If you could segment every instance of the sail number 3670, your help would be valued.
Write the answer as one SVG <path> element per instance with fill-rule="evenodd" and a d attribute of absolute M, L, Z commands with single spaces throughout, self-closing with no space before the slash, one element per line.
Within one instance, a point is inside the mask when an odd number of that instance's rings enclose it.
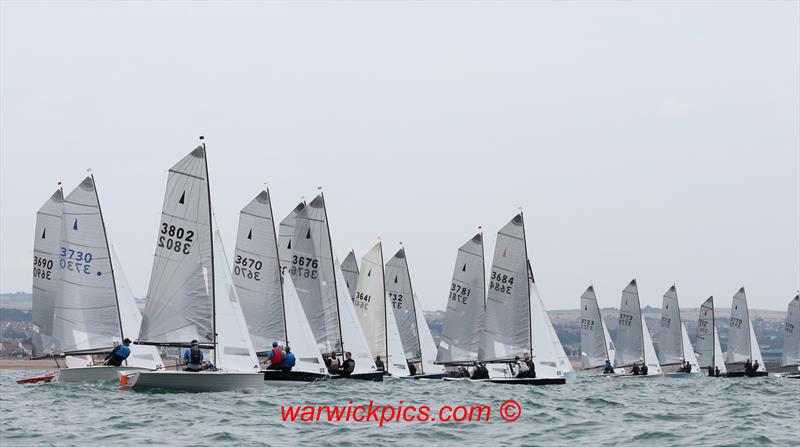
<path fill-rule="evenodd" d="M 251 258 L 243 257 L 240 255 L 236 255 L 234 270 L 234 274 L 248 279 L 252 279 L 256 281 L 260 281 L 260 271 L 263 265 L 262 261 Z"/>
<path fill-rule="evenodd" d="M 186 230 L 182 227 L 178 227 L 165 223 L 161 223 L 161 234 L 158 241 L 158 246 L 177 253 L 189 254 L 195 233 L 191 230 Z"/>

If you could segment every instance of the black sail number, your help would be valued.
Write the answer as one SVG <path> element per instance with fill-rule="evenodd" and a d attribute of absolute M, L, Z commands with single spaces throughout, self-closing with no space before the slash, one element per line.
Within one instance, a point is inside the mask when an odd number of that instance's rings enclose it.
<path fill-rule="evenodd" d="M 169 251 L 186 255 L 190 254 L 195 232 L 181 227 L 162 222 L 158 243 L 158 247 L 163 248 Z"/>

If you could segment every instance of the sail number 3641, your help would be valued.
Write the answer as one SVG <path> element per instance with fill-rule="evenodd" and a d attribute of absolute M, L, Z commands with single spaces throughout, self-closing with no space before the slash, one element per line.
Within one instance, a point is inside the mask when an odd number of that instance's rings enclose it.
<path fill-rule="evenodd" d="M 158 242 L 158 246 L 177 253 L 189 254 L 195 233 L 191 230 L 185 230 L 184 228 L 173 225 L 162 223 Z"/>

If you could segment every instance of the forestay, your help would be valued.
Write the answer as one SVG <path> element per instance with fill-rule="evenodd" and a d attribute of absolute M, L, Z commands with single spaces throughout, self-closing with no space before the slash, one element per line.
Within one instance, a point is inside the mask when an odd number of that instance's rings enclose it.
<path fill-rule="evenodd" d="M 61 236 L 59 267 L 60 287 L 55 298 L 53 329 L 53 336 L 59 343 L 61 352 L 112 350 L 114 340 L 121 341 L 121 330 L 113 272 L 102 215 L 93 178 L 88 177 L 63 200 L 64 214 Z"/>
<path fill-rule="evenodd" d="M 387 306 L 390 302 L 406 358 L 410 361 L 418 363 L 421 359 L 421 350 L 413 291 L 405 252 L 402 247 L 387 263 L 385 269 L 385 283 Z"/>
<path fill-rule="evenodd" d="M 791 300 L 788 306 L 784 330 L 783 351 L 781 367 L 796 366 L 800 366 L 800 294 Z"/>
<path fill-rule="evenodd" d="M 634 278 L 625 288 L 622 293 L 617 340 L 616 345 L 616 353 L 615 366 L 625 367 L 644 360 L 644 338 L 641 311 L 636 280 Z"/>
<path fill-rule="evenodd" d="M 523 216 L 520 212 L 498 232 L 487 297 L 485 325 L 479 352 L 479 361 L 511 361 L 516 356 L 521 356 L 532 351 L 530 295 L 528 281 L 527 255 Z"/>
<path fill-rule="evenodd" d="M 331 242 L 323 196 L 320 194 L 296 215 L 291 258 L 286 271 L 291 275 L 319 348 L 322 352 L 341 351 L 341 335 L 338 316 L 336 283 Z"/>
<path fill-rule="evenodd" d="M 32 296 L 32 334 L 33 356 L 37 357 L 52 354 L 61 350 L 53 336 L 54 303 L 59 286 L 59 258 L 63 211 L 63 192 L 59 188 L 37 212 L 34 245 Z"/>
<path fill-rule="evenodd" d="M 282 344 L 286 341 L 286 331 L 284 327 L 284 311 L 279 260 L 270 197 L 268 191 L 261 191 L 240 213 L 239 223 L 233 269 L 233 280 L 256 352 L 263 352 L 271 349 L 272 342 L 277 341 Z"/>
<path fill-rule="evenodd" d="M 201 343 L 215 343 L 213 316 L 214 276 L 209 192 L 204 146 L 199 146 L 170 169 L 158 232 L 153 265 L 140 334 L 141 341 L 156 343 L 188 343 L 195 338 Z"/>
<path fill-rule="evenodd" d="M 581 366 L 584 370 L 603 366 L 606 359 L 613 361 L 609 356 L 606 346 L 606 336 L 599 307 L 598 306 L 595 292 L 591 284 L 581 296 Z"/>
<path fill-rule="evenodd" d="M 373 356 L 379 356 L 386 359 L 388 353 L 387 340 L 387 318 L 386 302 L 384 290 L 384 275 L 381 243 L 379 242 L 370 250 L 365 255 L 362 260 L 355 299 L 353 303 L 370 350 Z"/>
<path fill-rule="evenodd" d="M 392 376 L 396 377 L 409 376 L 408 362 L 404 353 L 402 342 L 396 322 L 393 309 L 391 305 L 386 305 L 386 337 L 387 355 L 385 359 L 385 365 L 386 369 Z"/>
<path fill-rule="evenodd" d="M 682 326 L 676 288 L 674 285 L 663 295 L 662 314 L 660 323 L 659 342 L 659 359 L 662 365 L 674 365 L 681 364 L 685 361 L 683 349 L 683 343 L 681 329 Z"/>
<path fill-rule="evenodd" d="M 477 360 L 485 314 L 485 277 L 483 243 L 482 233 L 479 233 L 459 248 L 454 268 L 445 315 L 444 323 L 436 359 L 436 363 L 471 363 Z"/>
<path fill-rule="evenodd" d="M 740 288 L 740 290 L 734 295 L 731 308 L 730 325 L 726 358 L 726 364 L 745 363 L 748 359 L 753 360 L 753 356 L 751 352 L 750 327 L 750 322 L 745 293 L 744 288 Z"/>
<path fill-rule="evenodd" d="M 359 271 L 358 270 L 358 263 L 354 252 L 352 249 L 345 258 L 341 265 L 341 267 L 351 299 L 355 298 L 357 284 Z"/>

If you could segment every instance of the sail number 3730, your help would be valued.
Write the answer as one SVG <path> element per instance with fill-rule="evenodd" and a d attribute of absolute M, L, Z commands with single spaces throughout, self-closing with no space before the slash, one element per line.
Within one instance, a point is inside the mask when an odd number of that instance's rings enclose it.
<path fill-rule="evenodd" d="M 195 233 L 191 230 L 185 230 L 184 228 L 173 225 L 162 223 L 158 242 L 158 246 L 177 253 L 189 254 Z"/>

